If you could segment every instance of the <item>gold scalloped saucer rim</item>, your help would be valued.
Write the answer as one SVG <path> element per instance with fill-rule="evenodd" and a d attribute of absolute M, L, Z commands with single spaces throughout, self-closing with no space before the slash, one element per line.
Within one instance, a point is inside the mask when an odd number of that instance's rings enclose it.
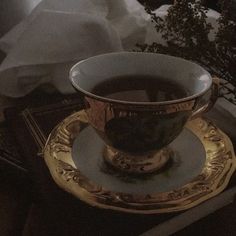
<path fill-rule="evenodd" d="M 63 121 L 51 132 L 44 149 L 44 158 L 53 179 L 60 187 L 90 205 L 104 209 L 108 209 L 131 213 L 148 214 L 175 212 L 185 210 L 193 207 L 215 196 L 224 190 L 228 184 L 232 175 L 236 168 L 236 160 L 232 143 L 226 134 L 225 134 L 209 121 L 201 118 L 196 119 L 188 122 L 187 127 L 190 130 L 200 139 L 206 151 L 206 161 L 202 171 L 197 177 L 185 185 L 177 189 L 167 192 L 152 194 L 141 195 L 112 192 L 103 188 L 102 186 L 98 186 L 81 174 L 76 168 L 71 156 L 71 150 L 74 139 L 79 133 L 81 129 L 87 125 L 86 113 L 82 110 L 69 116 Z M 74 131 L 73 126 L 77 128 Z"/>

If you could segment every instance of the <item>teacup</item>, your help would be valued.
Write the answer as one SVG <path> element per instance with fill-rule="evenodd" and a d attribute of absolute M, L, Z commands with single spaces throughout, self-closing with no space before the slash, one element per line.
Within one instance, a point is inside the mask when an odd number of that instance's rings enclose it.
<path fill-rule="evenodd" d="M 153 53 L 129 52 L 118 52 L 94 56 L 80 62 L 73 66 L 70 72 L 70 79 L 72 84 L 79 92 L 83 94 L 86 113 L 90 124 L 105 142 L 107 146 L 104 151 L 104 159 L 120 170 L 132 173 L 149 173 L 161 168 L 167 161 L 170 156 L 170 150 L 166 147 L 180 134 L 188 120 L 200 115 L 205 111 L 210 109 L 217 97 L 218 87 L 208 72 L 200 66 L 192 62 L 179 58 L 171 56 Z M 142 102 L 118 100 L 98 95 L 92 92 L 95 86 L 114 77 L 124 76 L 122 75 L 153 75 L 157 78 L 163 77 L 176 83 L 184 89 L 188 94 L 184 97 L 179 99 L 153 102 Z"/>

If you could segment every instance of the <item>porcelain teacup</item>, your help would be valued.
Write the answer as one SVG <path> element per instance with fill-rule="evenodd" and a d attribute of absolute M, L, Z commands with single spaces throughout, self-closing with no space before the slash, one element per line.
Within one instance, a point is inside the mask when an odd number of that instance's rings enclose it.
<path fill-rule="evenodd" d="M 181 58 L 160 54 L 152 53 L 130 52 L 119 52 L 95 56 L 79 62 L 73 66 L 70 72 L 70 79 L 72 84 L 79 92 L 83 94 L 85 109 L 90 124 L 104 141 L 107 146 L 104 151 L 104 156 L 106 160 L 116 168 L 131 173 L 149 173 L 161 168 L 166 162 L 170 155 L 170 151 L 166 147 L 170 143 L 180 134 L 188 120 L 200 115 L 205 111 L 210 109 L 217 97 L 218 85 L 207 71 L 199 65 Z M 157 79 L 162 77 L 179 84 L 186 92 L 186 96 L 179 99 L 153 102 L 142 102 L 118 100 L 105 97 L 93 93 L 93 88 L 97 85 L 113 77 L 118 77 L 124 75 L 155 75 Z"/>

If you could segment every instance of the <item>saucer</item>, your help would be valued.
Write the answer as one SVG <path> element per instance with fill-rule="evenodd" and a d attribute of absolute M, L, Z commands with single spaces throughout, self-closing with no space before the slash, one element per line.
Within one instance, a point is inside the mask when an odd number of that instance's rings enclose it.
<path fill-rule="evenodd" d="M 45 146 L 44 153 L 45 161 L 54 180 L 61 188 L 77 197 L 81 200 L 91 205 L 106 209 L 111 209 L 125 212 L 147 214 L 173 212 L 188 209 L 220 193 L 227 185 L 236 167 L 236 160 L 232 144 L 229 138 L 210 121 L 200 118 L 188 122 L 186 126 L 182 132 L 168 147 L 173 153 L 169 162 L 162 170 L 151 174 L 146 174 L 138 176 L 132 175 L 117 171 L 104 161 L 103 154 L 106 146 L 93 129 L 89 126 L 85 112 L 82 110 L 68 117 L 59 124 L 52 132 L 49 137 Z"/>

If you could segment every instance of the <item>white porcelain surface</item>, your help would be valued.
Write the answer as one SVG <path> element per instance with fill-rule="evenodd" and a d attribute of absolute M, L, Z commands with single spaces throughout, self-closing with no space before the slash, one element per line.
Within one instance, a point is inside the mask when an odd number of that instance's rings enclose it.
<path fill-rule="evenodd" d="M 210 88 L 212 81 L 210 74 L 208 72 L 198 65 L 189 61 L 179 58 L 161 54 L 151 53 L 127 52 L 122 52 L 120 53 L 110 53 L 92 57 L 78 63 L 71 69 L 70 76 L 72 83 L 77 89 L 83 92 L 90 92 L 95 85 L 115 76 L 128 75 L 155 75 L 159 77 L 178 82 L 184 88 L 189 92 L 189 96 L 197 96 L 205 92 Z"/>

